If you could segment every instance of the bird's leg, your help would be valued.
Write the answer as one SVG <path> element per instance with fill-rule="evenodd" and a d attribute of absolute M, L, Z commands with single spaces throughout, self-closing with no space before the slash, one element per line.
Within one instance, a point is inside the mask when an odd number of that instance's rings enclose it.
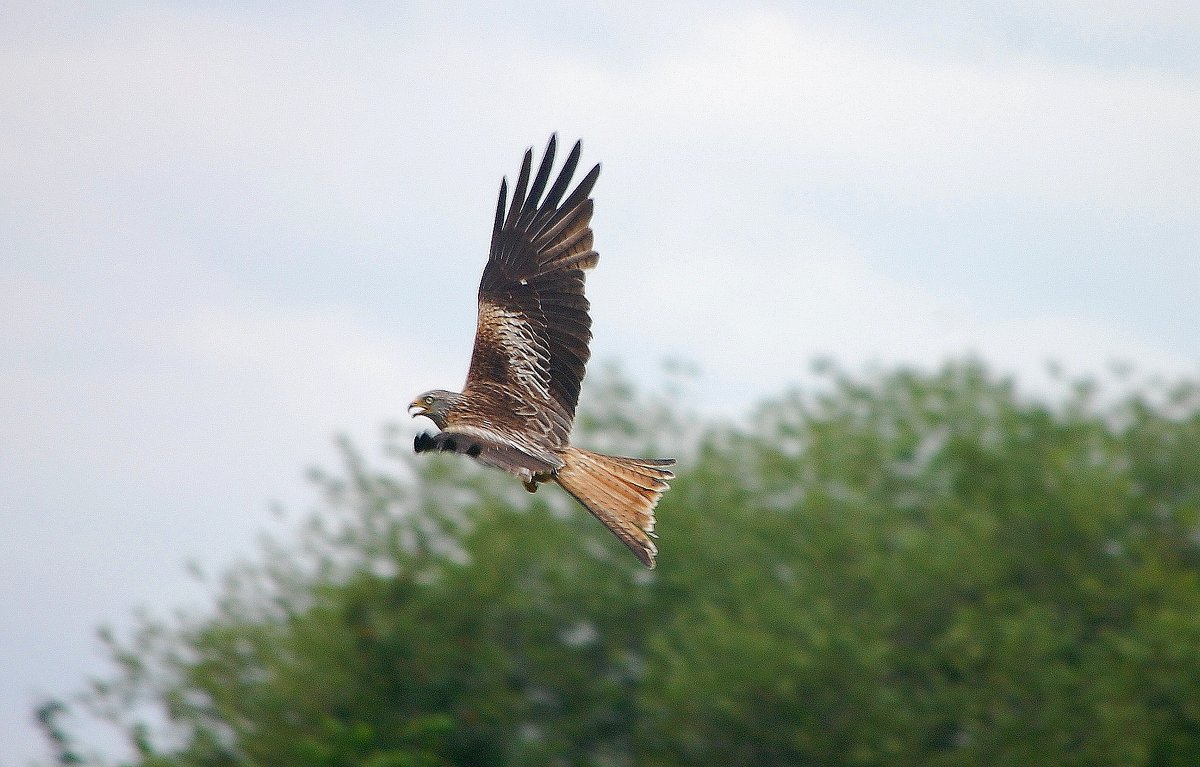
<path fill-rule="evenodd" d="M 522 479 L 525 489 L 529 492 L 534 494 L 537 490 L 538 484 L 549 481 L 552 475 L 544 472 L 531 474 L 527 479 L 523 473 Z"/>
<path fill-rule="evenodd" d="M 525 489 L 531 493 L 535 493 L 537 489 L 537 481 L 533 473 L 527 468 L 520 468 L 516 473 L 521 480 Z"/>

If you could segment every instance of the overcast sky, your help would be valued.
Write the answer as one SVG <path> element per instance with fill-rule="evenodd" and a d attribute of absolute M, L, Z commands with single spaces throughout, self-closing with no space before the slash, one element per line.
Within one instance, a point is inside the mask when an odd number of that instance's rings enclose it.
<path fill-rule="evenodd" d="M 1100 371 L 1114 358 L 1166 375 L 1196 375 L 1200 349 L 1200 4 L 1146 0 L 830 3 L 593 3 L 569 10 L 530 2 L 444 7 L 442 2 L 300 3 L 6 3 L 0 6 L 0 661 L 0 766 L 13 767 L 42 752 L 29 711 L 42 696 L 69 694 L 101 668 L 94 628 L 106 622 L 126 627 L 137 605 L 164 611 L 202 595 L 184 572 L 187 559 L 215 568 L 253 552 L 257 533 L 282 529 L 267 510 L 273 498 L 302 514 L 310 500 L 303 469 L 332 462 L 337 431 L 373 446 L 416 392 L 462 384 L 474 328 L 474 299 L 500 176 L 514 175 L 526 146 L 584 138 L 583 163 L 603 162 L 593 224 L 602 265 L 589 279 L 597 359 L 615 361 L 636 375 L 653 375 L 665 357 L 695 361 L 704 406 L 741 414 L 749 403 L 801 379 L 811 358 L 826 354 L 847 364 L 937 361 L 971 351 L 1036 388 L 1047 358 L 1073 371 Z"/>

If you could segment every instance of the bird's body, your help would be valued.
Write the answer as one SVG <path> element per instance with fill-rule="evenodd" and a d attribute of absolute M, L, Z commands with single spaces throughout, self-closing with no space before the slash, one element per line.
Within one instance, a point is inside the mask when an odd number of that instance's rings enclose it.
<path fill-rule="evenodd" d="M 673 475 L 666 469 L 674 460 L 620 458 L 592 453 L 570 445 L 570 435 L 591 339 L 590 305 L 584 294 L 584 272 L 598 264 L 590 222 L 594 205 L 589 195 L 599 173 L 598 164 L 566 195 L 581 149 L 577 142 L 545 197 L 557 142 L 553 136 L 531 184 L 532 150 L 526 153 L 510 206 L 506 209 L 507 181 L 502 182 L 489 256 L 480 285 L 475 345 L 466 382 L 461 393 L 435 389 L 420 396 L 409 406 L 432 420 L 441 431 L 436 436 L 418 435 L 414 449 L 458 452 L 518 476 L 532 493 L 540 482 L 556 481 L 598 518 L 649 567 L 654 567 L 654 508 Z"/>

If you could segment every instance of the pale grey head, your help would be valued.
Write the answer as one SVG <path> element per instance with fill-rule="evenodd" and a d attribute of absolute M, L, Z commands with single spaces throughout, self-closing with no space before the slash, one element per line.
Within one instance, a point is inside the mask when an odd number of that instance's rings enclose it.
<path fill-rule="evenodd" d="M 431 419 L 440 430 L 446 428 L 450 411 L 461 399 L 461 394 L 440 389 L 428 391 L 420 395 L 411 402 L 408 409 L 411 417 L 425 416 Z"/>

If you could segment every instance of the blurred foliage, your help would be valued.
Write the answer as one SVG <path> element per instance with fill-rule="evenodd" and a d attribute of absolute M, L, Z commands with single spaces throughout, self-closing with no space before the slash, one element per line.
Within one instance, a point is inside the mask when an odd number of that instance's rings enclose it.
<path fill-rule="evenodd" d="M 107 636 L 114 672 L 86 695 L 86 707 L 118 724 L 144 767 L 236 765 L 406 767 L 521 765 L 1190 765 L 1200 763 L 1200 391 L 1188 383 L 1105 396 L 1092 381 L 1065 382 L 1061 398 L 1030 400 L 977 364 L 965 361 L 928 374 L 904 370 L 851 375 L 826 365 L 819 384 L 760 407 L 748 424 L 701 424 L 678 403 L 689 399 L 683 388 L 646 396 L 610 371 L 593 377 L 580 444 L 627 454 L 682 456 L 677 479 L 659 508 L 660 567 L 648 573 L 594 520 L 553 487 L 529 497 L 514 480 L 450 457 L 415 460 L 397 433 L 389 442 L 390 469 L 375 468 L 348 444 L 342 469 L 316 475 L 322 504 L 296 543 L 269 545 L 261 559 L 226 575 L 209 615 L 151 620 L 127 641 Z M 44 711 L 63 764 L 80 757 L 50 703 Z"/>

